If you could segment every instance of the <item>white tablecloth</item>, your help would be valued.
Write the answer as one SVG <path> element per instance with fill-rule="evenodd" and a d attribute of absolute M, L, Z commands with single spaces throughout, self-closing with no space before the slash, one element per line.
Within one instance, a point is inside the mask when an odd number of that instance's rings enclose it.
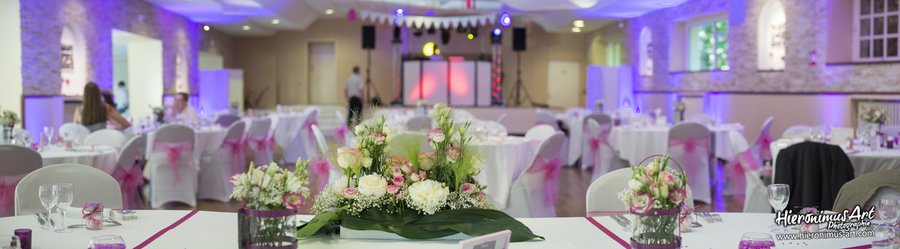
<path fill-rule="evenodd" d="M 481 140 L 473 141 L 472 145 L 481 156 L 482 165 L 481 174 L 474 176 L 477 181 L 488 186 L 486 193 L 495 203 L 498 209 L 504 209 L 506 205 L 512 185 L 517 178 L 524 173 L 532 163 L 535 157 L 537 142 L 532 140 L 520 137 L 504 137 L 500 138 L 485 138 Z"/>
<path fill-rule="evenodd" d="M 575 162 L 581 157 L 583 140 L 583 121 L 586 116 L 590 114 L 590 112 L 570 112 L 563 114 L 557 114 L 556 118 L 564 123 L 568 128 L 568 152 L 566 165 L 575 166 Z"/>
<path fill-rule="evenodd" d="M 72 151 L 68 151 L 61 147 L 51 146 L 40 152 L 43 159 L 43 166 L 66 163 L 76 163 L 95 167 L 108 173 L 111 173 L 115 170 L 118 152 L 115 148 L 104 146 L 81 146 Z"/>
<path fill-rule="evenodd" d="M 655 155 L 659 155 L 666 154 L 668 150 L 668 138 L 670 127 L 649 126 L 645 127 L 637 127 L 628 125 L 614 127 L 608 139 L 612 147 L 617 151 L 623 159 L 628 160 L 631 165 L 639 163 L 646 158 Z M 740 125 L 720 125 L 709 128 L 712 134 L 713 144 L 713 152 L 716 157 L 727 160 L 731 159 L 737 154 L 747 149 L 748 145 L 746 140 L 741 133 L 743 129 Z"/>
<path fill-rule="evenodd" d="M 879 149 L 879 150 L 856 152 L 858 153 L 849 153 L 848 155 L 854 168 L 854 172 L 856 177 L 872 172 L 882 170 L 900 170 L 900 150 L 896 149 Z"/>
<path fill-rule="evenodd" d="M 301 130 L 302 126 L 306 120 L 306 115 L 302 113 L 274 113 L 269 115 L 272 121 L 272 130 L 277 144 L 283 148 L 286 148 L 291 139 L 298 135 Z"/>
<path fill-rule="evenodd" d="M 99 231 L 91 231 L 83 229 L 73 229 L 71 233 L 62 234 L 42 230 L 33 215 L 0 218 L 0 235 L 10 235 L 14 229 L 23 228 L 32 229 L 33 249 L 83 248 L 87 246 L 91 237 L 112 234 L 121 236 L 129 248 L 136 246 L 156 233 L 185 216 L 190 211 L 138 210 L 138 220 L 125 221 L 123 226 L 107 227 Z M 167 232 L 149 244 L 146 248 L 203 248 L 236 249 L 238 231 L 236 214 L 201 211 Z M 551 248 L 602 248 L 615 249 L 623 247 L 586 219 L 581 217 L 570 218 L 527 218 L 518 219 L 536 234 L 546 237 L 544 241 L 537 240 L 510 244 L 510 249 Z M 691 232 L 682 233 L 684 248 L 736 248 L 743 233 L 753 231 L 771 233 L 769 226 L 773 224 L 774 214 L 721 213 L 724 222 L 711 224 L 701 220 L 703 226 Z M 457 241 L 370 240 L 362 239 L 340 239 L 336 236 L 317 236 L 300 240 L 297 248 L 331 248 L 335 249 L 382 248 L 400 249 L 415 248 L 458 249 Z M 778 249 L 797 248 L 844 248 L 870 244 L 873 238 L 841 238 L 831 239 L 784 241 L 776 241 Z M 627 241 L 630 236 L 630 231 L 625 231 L 610 218 L 605 216 L 592 218 L 621 239 Z M 75 217 L 67 219 L 67 224 L 78 224 L 81 220 Z M 298 215 L 299 220 L 310 220 L 312 216 Z M 0 238 L 0 243 L 7 243 L 9 238 Z"/>

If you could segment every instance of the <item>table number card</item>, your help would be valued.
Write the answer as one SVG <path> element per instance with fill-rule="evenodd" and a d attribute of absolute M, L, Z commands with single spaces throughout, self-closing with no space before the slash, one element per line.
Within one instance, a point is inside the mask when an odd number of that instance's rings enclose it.
<path fill-rule="evenodd" d="M 511 230 L 506 230 L 498 232 L 465 240 L 459 242 L 460 249 L 507 249 L 510 242 L 511 234 Z"/>

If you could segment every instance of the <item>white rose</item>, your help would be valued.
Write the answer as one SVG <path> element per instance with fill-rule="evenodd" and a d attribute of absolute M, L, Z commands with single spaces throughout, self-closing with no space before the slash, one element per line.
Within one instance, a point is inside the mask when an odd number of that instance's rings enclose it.
<path fill-rule="evenodd" d="M 449 193 L 449 189 L 441 183 L 433 180 L 427 180 L 414 183 L 407 189 L 406 195 L 406 199 L 413 208 L 430 215 L 440 210 L 446 203 Z"/>
<path fill-rule="evenodd" d="M 344 147 L 338 149 L 338 157 L 337 155 L 338 166 L 343 169 L 346 169 L 354 167 L 359 167 L 361 162 L 362 155 L 358 149 L 352 148 Z"/>
<path fill-rule="evenodd" d="M 293 175 L 288 175 L 288 178 L 286 183 L 288 191 L 295 193 L 301 193 L 304 187 L 304 182 L 300 180 L 300 178 Z"/>
<path fill-rule="evenodd" d="M 379 175 L 373 175 L 367 175 L 360 178 L 357 190 L 358 190 L 360 195 L 364 196 L 381 197 L 386 193 L 387 181 Z"/>
<path fill-rule="evenodd" d="M 367 168 L 371 167 L 373 159 L 369 157 L 364 157 L 362 160 L 362 166 L 366 168 Z"/>
<path fill-rule="evenodd" d="M 355 182 L 350 182 L 350 186 L 348 186 L 348 177 L 346 176 L 342 176 L 332 183 L 332 186 L 338 193 L 343 192 L 345 188 L 351 187 L 355 185 Z"/>
<path fill-rule="evenodd" d="M 635 190 L 635 191 L 639 190 L 642 186 L 642 184 L 640 181 L 633 179 L 629 181 L 628 182 L 628 186 L 631 190 Z"/>

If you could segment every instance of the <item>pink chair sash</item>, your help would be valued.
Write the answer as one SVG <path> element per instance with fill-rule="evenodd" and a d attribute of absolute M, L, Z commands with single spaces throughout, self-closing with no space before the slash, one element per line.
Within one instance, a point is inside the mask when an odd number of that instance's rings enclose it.
<path fill-rule="evenodd" d="M 543 172 L 544 180 L 544 204 L 548 206 L 553 206 L 556 202 L 559 185 L 559 175 L 562 164 L 562 160 L 558 155 L 548 160 L 539 157 L 535 159 L 535 165 L 528 170 L 529 173 L 534 173 Z"/>
<path fill-rule="evenodd" d="M 683 147 L 685 164 L 684 167 L 693 167 L 699 163 L 695 160 L 701 159 L 694 156 L 694 152 L 699 148 L 705 148 L 709 151 L 709 138 L 699 138 L 697 139 L 674 139 L 669 141 L 669 147 Z M 707 155 L 704 155 L 700 158 L 706 158 Z"/>
<path fill-rule="evenodd" d="M 322 158 L 318 158 L 313 160 L 309 167 L 312 172 L 317 175 L 318 179 L 318 183 L 317 190 L 319 191 L 323 190 L 328 183 L 328 179 L 330 171 L 330 163 L 326 159 Z"/>
<path fill-rule="evenodd" d="M 112 174 L 112 176 L 120 185 L 125 209 L 142 209 L 144 206 L 138 191 L 145 183 L 143 172 L 138 163 L 126 170 L 124 165 L 119 165 Z"/>
<path fill-rule="evenodd" d="M 0 177 L 0 217 L 9 216 L 14 214 L 12 207 L 14 203 L 15 188 L 22 177 L 16 177 L 11 180 Z"/>
<path fill-rule="evenodd" d="M 247 140 L 244 138 L 239 138 L 237 139 L 225 140 L 222 145 L 228 152 L 230 156 L 230 163 L 232 170 L 234 174 L 243 173 L 243 166 L 246 148 L 247 146 Z"/>
<path fill-rule="evenodd" d="M 162 151 L 166 153 L 168 160 L 173 171 L 172 172 L 174 178 L 176 182 L 180 181 L 180 175 L 178 172 L 180 167 L 179 163 L 183 154 L 187 151 L 193 151 L 193 142 L 179 142 L 175 143 L 165 142 L 154 142 L 154 150 L 158 151 Z"/>
<path fill-rule="evenodd" d="M 348 131 L 349 133 L 349 128 L 344 124 L 334 131 L 334 135 L 336 138 L 338 142 L 338 144 L 342 146 L 346 144 L 346 138 Z"/>
<path fill-rule="evenodd" d="M 249 141 L 254 146 L 257 153 L 271 153 L 274 149 L 276 142 L 273 135 L 270 134 L 266 136 L 259 138 L 250 138 Z"/>

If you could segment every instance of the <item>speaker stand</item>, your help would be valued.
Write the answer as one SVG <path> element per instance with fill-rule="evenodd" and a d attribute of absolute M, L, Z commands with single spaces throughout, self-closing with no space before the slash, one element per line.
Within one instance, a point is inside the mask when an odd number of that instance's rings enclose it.
<path fill-rule="evenodd" d="M 366 86 L 366 95 L 369 99 L 369 103 L 373 106 L 380 106 L 381 103 L 379 94 L 377 89 L 371 81 L 370 75 L 371 75 L 370 71 L 371 61 L 371 49 L 367 49 L 366 52 L 367 53 L 366 76 L 365 84 Z M 374 97 L 370 97 L 372 92 L 376 93 Z M 364 100 L 363 99 L 364 103 L 368 100 Z"/>
<path fill-rule="evenodd" d="M 522 83 L 521 76 L 521 60 L 520 56 L 521 52 L 517 51 L 516 53 L 517 57 L 517 79 L 515 85 L 515 91 L 510 93 L 510 97 L 514 97 L 513 101 L 508 101 L 518 107 L 521 106 L 521 92 L 525 92 L 525 97 L 528 102 L 531 106 L 534 106 L 534 102 L 531 97 L 527 89 Z"/>

